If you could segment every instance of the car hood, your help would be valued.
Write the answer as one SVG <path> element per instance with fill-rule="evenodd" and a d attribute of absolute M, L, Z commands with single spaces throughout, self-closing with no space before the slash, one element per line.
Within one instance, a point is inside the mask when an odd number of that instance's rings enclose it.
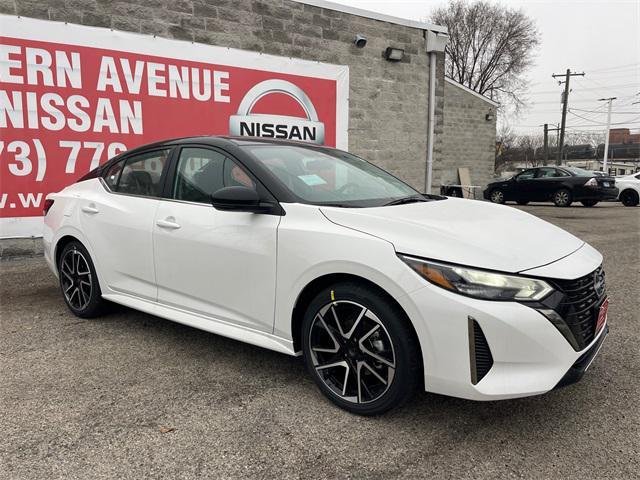
<path fill-rule="evenodd" d="M 443 200 L 373 208 L 351 208 L 321 207 L 322 212 L 331 222 L 381 238 L 392 243 L 397 252 L 447 262 L 507 272 L 518 272 L 545 265 L 560 259 L 578 250 L 585 243 L 571 234 L 545 221 L 515 208 L 480 201 L 450 198 Z"/>

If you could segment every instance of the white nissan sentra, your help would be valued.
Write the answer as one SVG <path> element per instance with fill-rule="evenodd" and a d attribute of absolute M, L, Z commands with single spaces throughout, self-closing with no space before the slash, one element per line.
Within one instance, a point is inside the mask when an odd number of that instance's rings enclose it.
<path fill-rule="evenodd" d="M 515 208 L 477 201 L 423 195 L 383 170 L 352 154 L 326 147 L 262 139 L 199 136 L 156 143 L 117 156 L 65 189 L 46 198 L 44 239 L 46 260 L 58 278 L 66 305 L 81 318 L 98 316 L 110 301 L 197 328 L 287 354 L 303 356 L 309 372 L 324 395 L 344 409 L 366 415 L 382 413 L 406 400 L 416 389 L 475 400 L 495 400 L 540 394 L 580 379 L 596 355 L 607 332 L 607 300 L 601 254 L 581 240 L 563 230 Z"/>

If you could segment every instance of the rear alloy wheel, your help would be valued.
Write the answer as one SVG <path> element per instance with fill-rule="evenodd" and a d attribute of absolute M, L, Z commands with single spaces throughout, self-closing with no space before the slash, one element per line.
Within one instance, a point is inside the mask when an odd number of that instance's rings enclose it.
<path fill-rule="evenodd" d="M 558 207 L 567 207 L 571 205 L 572 201 L 572 193 L 567 189 L 563 188 L 558 190 L 554 193 L 552 198 L 554 204 Z"/>
<path fill-rule="evenodd" d="M 84 246 L 75 240 L 65 246 L 61 254 L 58 267 L 60 286 L 67 306 L 77 317 L 88 318 L 98 316 L 103 310 L 105 302 L 102 298 L 100 288 L 94 266 L 88 253 Z"/>
<path fill-rule="evenodd" d="M 494 189 L 490 194 L 490 201 L 493 203 L 503 204 L 505 203 L 505 199 L 504 194 L 500 189 Z"/>
<path fill-rule="evenodd" d="M 409 328 L 403 314 L 387 302 L 378 292 L 354 283 L 343 283 L 322 291 L 310 304 L 303 321 L 303 353 L 307 367 L 317 385 L 327 397 L 339 406 L 354 413 L 365 415 L 374 415 L 382 413 L 404 402 L 413 392 L 418 383 L 419 352 L 413 331 Z"/>
<path fill-rule="evenodd" d="M 624 206 L 632 207 L 638 205 L 640 200 L 638 193 L 632 190 L 625 190 L 620 195 L 620 200 Z"/>
<path fill-rule="evenodd" d="M 584 207 L 591 207 L 595 206 L 598 202 L 598 200 L 583 200 L 581 202 Z"/>

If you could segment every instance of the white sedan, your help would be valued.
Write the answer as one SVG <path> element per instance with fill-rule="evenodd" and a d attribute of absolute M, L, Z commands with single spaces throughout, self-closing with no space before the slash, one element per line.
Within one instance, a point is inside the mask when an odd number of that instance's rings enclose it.
<path fill-rule="evenodd" d="M 476 400 L 495 400 L 539 394 L 579 380 L 599 350 L 607 332 L 607 300 L 601 254 L 581 240 L 563 230 L 517 209 L 483 202 L 423 195 L 388 173 L 351 154 L 331 148 L 263 139 L 200 137 L 161 142 L 121 154 L 62 191 L 47 196 L 44 238 L 46 259 L 58 279 L 68 309 L 80 317 L 97 317 L 111 301 L 177 322 L 291 355 L 302 355 L 312 378 L 327 397 L 350 412 L 368 415 L 384 412 L 406 400 L 417 389 Z"/>
<path fill-rule="evenodd" d="M 618 200 L 622 202 L 626 206 L 637 206 L 640 202 L 640 173 L 637 173 L 619 178 L 616 178 L 616 185 L 619 190 Z"/>

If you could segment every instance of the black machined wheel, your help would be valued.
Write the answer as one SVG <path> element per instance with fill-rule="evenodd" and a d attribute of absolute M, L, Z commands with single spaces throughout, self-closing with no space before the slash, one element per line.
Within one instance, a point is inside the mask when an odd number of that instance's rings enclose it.
<path fill-rule="evenodd" d="M 494 189 L 490 194 L 490 201 L 493 203 L 504 204 L 505 202 L 505 197 L 503 192 L 499 189 Z"/>
<path fill-rule="evenodd" d="M 384 326 L 373 312 L 358 303 L 343 300 L 329 303 L 319 311 L 313 321 L 309 338 L 309 346 L 313 367 L 328 388 L 345 400 L 354 403 L 365 403 L 377 400 L 386 392 L 392 382 L 396 366 L 393 344 Z"/>
<path fill-rule="evenodd" d="M 72 241 L 65 246 L 59 258 L 58 270 L 60 285 L 66 304 L 75 315 L 85 318 L 95 317 L 101 313 L 105 303 L 101 296 L 101 292 L 95 269 L 88 252 L 82 244 L 76 241 Z"/>
<path fill-rule="evenodd" d="M 569 207 L 572 202 L 572 194 L 567 188 L 562 188 L 554 192 L 552 199 L 554 203 L 557 207 Z"/>
<path fill-rule="evenodd" d="M 401 312 L 371 290 L 357 284 L 344 283 L 322 292 L 311 303 L 304 319 L 303 332 L 303 351 L 308 369 L 323 393 L 339 406 L 355 413 L 369 415 L 381 413 L 403 402 L 413 391 L 418 382 L 420 355 L 414 336 Z"/>
<path fill-rule="evenodd" d="M 632 207 L 637 206 L 640 202 L 640 198 L 637 192 L 630 190 L 624 190 L 620 195 L 620 200 L 624 206 Z"/>

